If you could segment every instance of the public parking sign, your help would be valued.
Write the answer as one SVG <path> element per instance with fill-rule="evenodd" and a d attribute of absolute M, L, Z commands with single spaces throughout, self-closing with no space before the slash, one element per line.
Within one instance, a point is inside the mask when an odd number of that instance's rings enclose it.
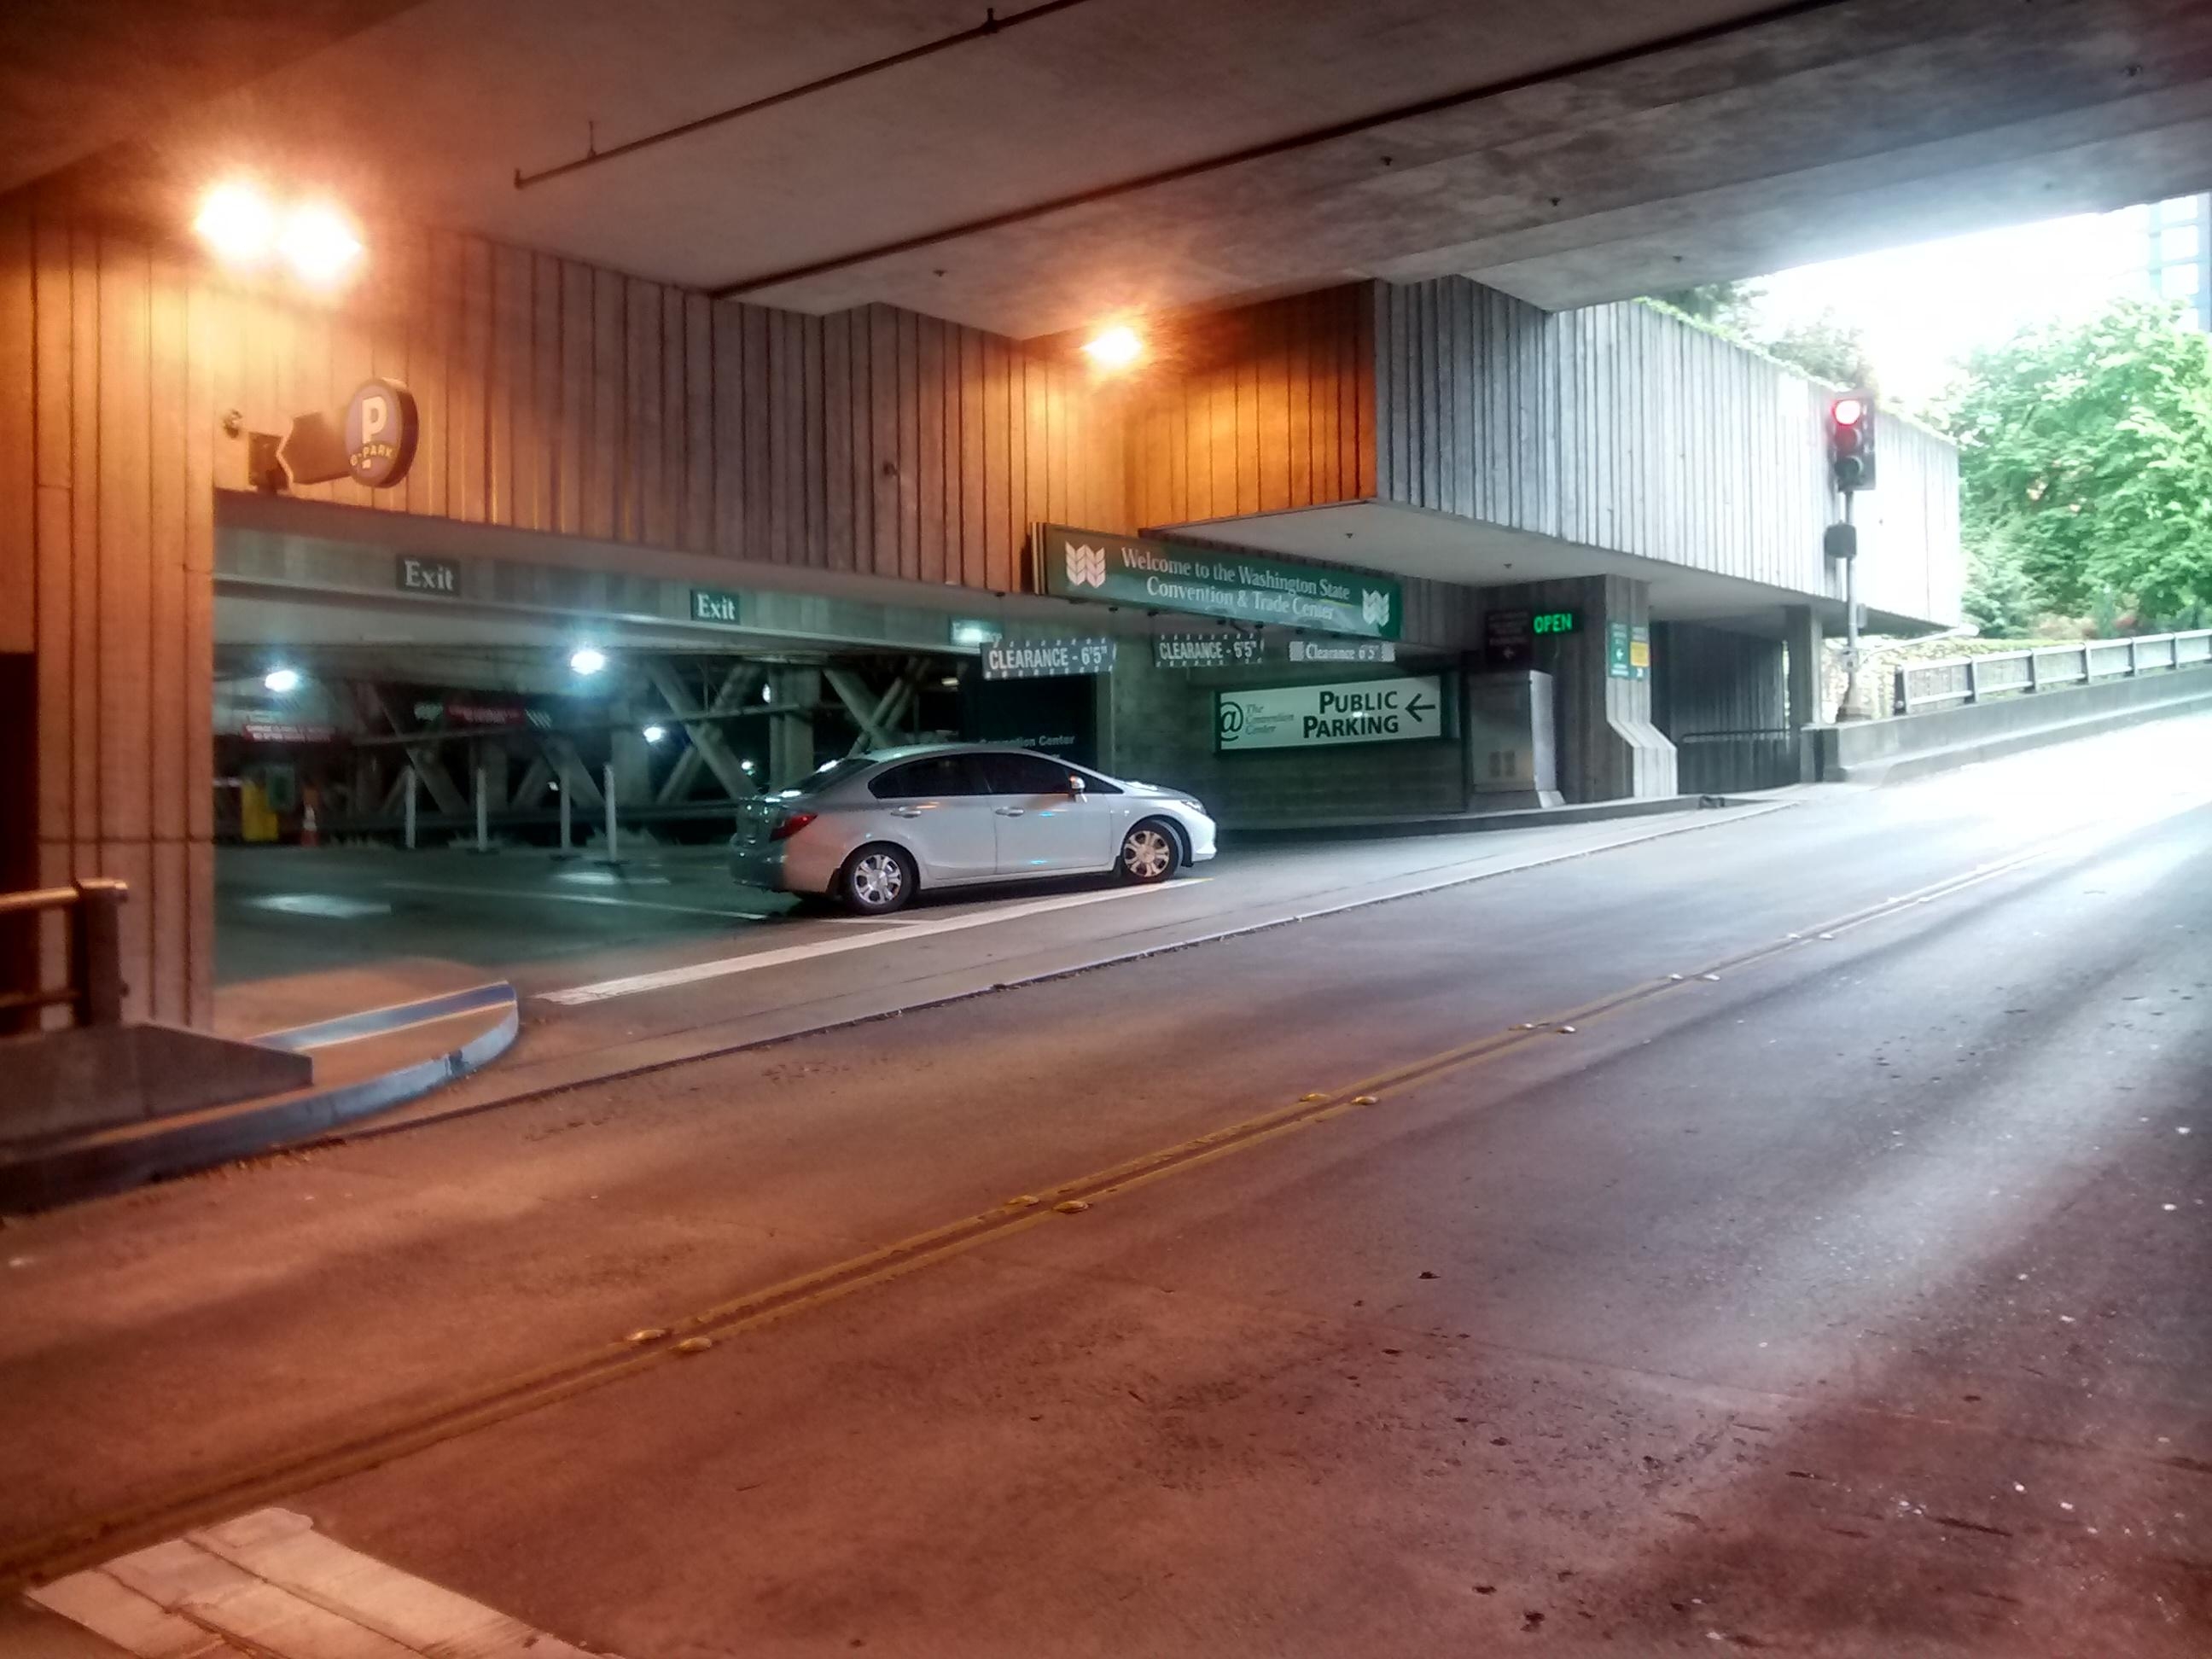
<path fill-rule="evenodd" d="M 1431 739 L 1444 736 L 1443 699 L 1440 677 L 1425 676 L 1216 693 L 1217 748 L 1221 751 Z"/>

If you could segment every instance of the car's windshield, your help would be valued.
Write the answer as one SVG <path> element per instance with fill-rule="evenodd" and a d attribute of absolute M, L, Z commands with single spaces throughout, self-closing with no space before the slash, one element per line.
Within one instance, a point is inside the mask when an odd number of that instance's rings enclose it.
<path fill-rule="evenodd" d="M 848 757 L 825 764 L 792 787 L 777 793 L 775 798 L 780 799 L 801 798 L 815 794 L 866 769 L 875 763 L 864 757 Z"/>

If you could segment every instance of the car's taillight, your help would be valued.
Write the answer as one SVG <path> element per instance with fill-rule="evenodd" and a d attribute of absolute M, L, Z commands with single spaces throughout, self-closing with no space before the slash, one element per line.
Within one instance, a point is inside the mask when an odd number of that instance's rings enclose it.
<path fill-rule="evenodd" d="M 817 815 L 811 812 L 796 812 L 787 814 L 778 822 L 770 832 L 769 840 L 781 841 L 788 838 L 815 821 Z"/>

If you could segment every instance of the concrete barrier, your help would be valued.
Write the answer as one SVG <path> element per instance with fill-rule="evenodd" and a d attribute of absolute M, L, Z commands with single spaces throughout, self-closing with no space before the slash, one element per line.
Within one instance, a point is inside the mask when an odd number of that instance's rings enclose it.
<path fill-rule="evenodd" d="M 1865 782 L 1899 781 L 2166 716 L 2212 710 L 2212 665 L 2169 670 L 2139 678 L 2117 678 L 2090 685 L 2048 690 L 1899 717 L 1809 728 L 1816 744 L 1820 781 Z"/>
<path fill-rule="evenodd" d="M 286 1047 L 239 1043 L 230 1047 L 255 1049 L 271 1067 L 277 1091 L 253 1097 L 0 1145 L 0 1213 L 33 1211 L 199 1170 L 330 1134 L 358 1120 L 390 1109 L 477 1071 L 506 1051 L 519 1032 L 519 1007 L 513 986 L 504 981 L 276 1035 Z M 309 1053 L 319 1047 L 345 1058 L 325 1078 Z M 122 1030 L 143 1034 L 162 1029 L 140 1025 Z"/>

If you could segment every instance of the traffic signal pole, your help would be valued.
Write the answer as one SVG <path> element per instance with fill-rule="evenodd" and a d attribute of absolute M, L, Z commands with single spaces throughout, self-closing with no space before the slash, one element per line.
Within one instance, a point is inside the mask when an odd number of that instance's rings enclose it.
<path fill-rule="evenodd" d="M 1856 591 L 1856 556 L 1844 558 L 1846 596 L 1846 683 L 1838 719 L 1843 720 L 1872 718 L 1863 700 L 1858 610 Z M 1847 488 L 1843 493 L 1844 524 L 1851 526 L 1856 491 Z"/>
<path fill-rule="evenodd" d="M 1875 480 L 1875 402 L 1870 392 L 1850 390 L 1833 396 L 1828 404 L 1827 447 L 1832 482 L 1843 498 L 1842 524 L 1832 526 L 1825 542 L 1830 556 L 1842 557 L 1845 572 L 1846 635 L 1846 682 L 1838 720 L 1870 719 L 1863 697 L 1856 575 L 1857 541 L 1854 522 L 1854 500 L 1859 489 L 1872 486 Z"/>

